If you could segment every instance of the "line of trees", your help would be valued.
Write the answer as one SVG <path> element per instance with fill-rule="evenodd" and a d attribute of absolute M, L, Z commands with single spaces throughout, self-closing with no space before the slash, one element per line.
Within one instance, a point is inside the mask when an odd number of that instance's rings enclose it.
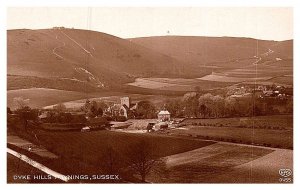
<path fill-rule="evenodd" d="M 293 108 L 293 104 L 292 99 L 288 100 L 284 102 L 267 102 L 264 100 L 257 98 L 253 95 L 242 97 L 237 98 L 229 96 L 213 95 L 209 93 L 204 94 L 200 95 L 201 94 L 195 92 L 187 93 L 181 98 L 168 99 L 165 104 L 165 108 L 171 113 L 173 117 L 193 117 L 210 118 L 227 117 L 246 116 L 250 116 L 271 114 L 288 113 L 292 113 Z M 281 105 L 281 112 L 277 105 Z"/>

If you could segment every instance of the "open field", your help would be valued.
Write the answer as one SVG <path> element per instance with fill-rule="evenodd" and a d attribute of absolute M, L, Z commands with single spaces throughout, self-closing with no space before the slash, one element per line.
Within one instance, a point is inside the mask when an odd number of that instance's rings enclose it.
<path fill-rule="evenodd" d="M 63 163 L 67 167 L 68 164 L 75 160 L 80 164 L 88 165 L 90 169 L 83 170 L 87 172 L 90 171 L 94 173 L 99 171 L 100 167 L 95 167 L 95 165 L 99 164 L 99 159 L 103 157 L 107 148 L 111 147 L 121 155 L 125 156 L 130 146 L 143 140 L 151 144 L 151 149 L 155 157 L 161 157 L 184 152 L 205 146 L 212 144 L 214 142 L 191 139 L 187 139 L 175 137 L 170 137 L 157 135 L 121 133 L 109 131 L 97 131 L 85 133 L 77 132 L 47 132 L 41 131 L 38 135 L 41 144 L 49 150 L 59 156 L 63 156 L 69 163 Z M 65 171 L 61 164 L 56 163 L 52 163 L 53 166 L 47 166 L 50 167 L 54 167 L 55 170 L 64 174 L 72 173 L 80 173 L 82 168 L 78 167 L 76 168 L 72 167 Z M 126 166 L 125 158 L 121 160 L 119 164 L 123 166 Z"/>
<path fill-rule="evenodd" d="M 232 170 L 210 179 L 207 179 L 207 183 L 215 182 L 220 183 L 287 183 L 280 181 L 281 176 L 277 173 L 281 168 L 293 169 L 293 150 L 278 149 L 274 149 L 276 150 L 271 153 L 249 162 L 233 167 Z M 293 182 L 293 175 L 289 177 L 292 180 L 287 182 L 289 183 Z"/>
<path fill-rule="evenodd" d="M 157 106 L 159 106 L 163 104 L 165 100 L 166 100 L 170 98 L 169 96 L 159 95 L 153 95 L 135 94 L 117 93 L 113 93 L 112 92 L 111 97 L 108 93 L 107 96 L 103 95 L 104 96 L 90 97 L 89 100 L 91 101 L 95 100 L 96 101 L 103 101 L 107 103 L 120 103 L 120 98 L 124 96 L 130 96 L 131 102 L 134 103 L 141 101 L 150 101 Z M 76 100 L 63 102 L 66 107 L 68 108 L 72 108 L 76 109 L 81 107 L 82 106 L 83 106 L 86 101 L 86 98 L 82 98 L 84 99 L 78 99 Z M 48 105 L 43 108 L 51 108 L 54 106 L 52 105 Z"/>
<path fill-rule="evenodd" d="M 125 153 L 128 146 L 137 142 L 144 140 L 150 142 L 154 151 L 154 148 L 156 156 L 160 157 L 177 153 L 183 152 L 211 144 L 211 142 L 207 142 L 199 140 L 195 140 L 191 139 L 189 140 L 181 138 L 175 137 L 167 137 L 155 135 L 139 134 L 130 134 L 120 133 L 109 131 L 95 131 L 87 133 L 75 132 L 55 132 L 51 133 L 43 132 L 39 135 L 39 138 L 44 145 L 50 149 L 55 153 L 59 155 L 67 154 L 73 151 L 77 156 L 84 157 L 85 155 L 94 154 L 98 150 L 104 149 L 106 147 L 111 146 L 116 149 L 121 153 Z M 83 151 L 83 154 L 80 152 Z M 84 149 L 80 149 L 84 147 Z"/>
<path fill-rule="evenodd" d="M 183 128 L 174 129 L 170 131 L 170 135 L 187 135 L 205 139 L 211 139 L 223 141 L 233 142 L 235 143 L 254 144 L 262 146 L 283 148 L 292 149 L 293 147 L 293 130 L 279 130 L 263 129 L 247 128 L 225 127 L 219 127 L 197 126 L 190 125 Z"/>
<path fill-rule="evenodd" d="M 196 125 L 222 127 L 233 127 L 264 128 L 277 128 L 292 129 L 293 127 L 293 115 L 271 115 L 270 116 L 266 116 L 244 117 L 225 118 L 205 119 L 198 119 L 194 118 L 190 119 L 186 119 L 181 123 L 183 124 L 192 125 L 190 124 Z"/>
<path fill-rule="evenodd" d="M 253 78 L 239 77 L 234 77 L 222 75 L 214 74 L 210 74 L 212 75 L 207 75 L 199 79 L 207 81 L 221 82 L 232 83 L 237 83 L 247 81 L 264 80 L 268 80 L 272 78 L 270 77 L 256 77 L 254 76 Z"/>
<path fill-rule="evenodd" d="M 267 81 L 274 83 L 284 84 L 289 85 L 293 85 L 293 76 L 289 75 L 285 75 L 283 76 L 275 77 Z"/>
<path fill-rule="evenodd" d="M 128 83 L 127 85 L 143 88 L 159 90 L 172 91 L 193 91 L 198 90 L 195 88 L 199 88 L 199 90 L 204 90 L 216 88 L 220 88 L 228 86 L 233 84 L 234 83 L 214 82 L 209 82 L 202 80 L 198 79 L 194 79 L 174 78 L 138 78 L 132 83 Z"/>
<path fill-rule="evenodd" d="M 13 99 L 16 97 L 22 97 L 25 99 L 29 99 L 29 103 L 30 107 L 35 108 L 42 108 L 42 107 L 54 104 L 61 103 L 74 100 L 105 96 L 120 95 L 124 94 L 125 93 L 109 92 L 87 93 L 78 92 L 72 91 L 60 90 L 44 88 L 28 88 L 30 89 L 25 89 L 11 90 L 7 91 L 7 106 L 11 108 L 11 109 L 15 109 L 16 108 L 14 104 L 13 103 Z"/>
<path fill-rule="evenodd" d="M 165 157 L 167 169 L 166 175 L 161 175 L 158 177 L 154 171 L 148 179 L 149 181 L 162 183 L 166 182 L 177 183 L 247 183 L 253 182 L 260 183 L 279 183 L 279 177 L 278 170 L 282 168 L 293 168 L 292 156 L 293 152 L 290 150 L 279 149 L 263 148 L 253 146 L 232 144 L 230 143 L 223 143 L 219 142 L 211 145 L 190 151 Z"/>

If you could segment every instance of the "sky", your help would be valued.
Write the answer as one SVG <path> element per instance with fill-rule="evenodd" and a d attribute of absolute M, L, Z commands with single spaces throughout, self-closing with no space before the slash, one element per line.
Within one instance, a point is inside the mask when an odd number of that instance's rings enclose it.
<path fill-rule="evenodd" d="M 97 31 L 106 33 L 123 38 L 128 38 L 152 36 L 178 35 L 183 36 L 217 36 L 248 37 L 269 40 L 284 40 L 293 39 L 293 9 L 286 7 L 267 8 L 263 7 L 258 8 L 246 7 L 215 7 L 195 7 L 191 8 L 185 7 L 161 8 L 154 7 L 148 8 L 134 8 L 118 7 L 112 8 L 106 7 L 96 8 L 78 7 L 74 8 L 34 7 L 21 7 L 15 8 L 11 7 L 7 9 L 7 29 L 20 29 L 24 28 L 31 29 L 40 29 L 51 28 L 55 26 L 62 26 L 70 28 L 85 29 Z"/>

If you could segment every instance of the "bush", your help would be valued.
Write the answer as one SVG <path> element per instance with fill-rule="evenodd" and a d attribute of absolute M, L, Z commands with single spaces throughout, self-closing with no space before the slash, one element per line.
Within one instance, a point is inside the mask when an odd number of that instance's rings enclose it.
<path fill-rule="evenodd" d="M 108 116 L 104 116 L 101 118 L 104 118 L 108 121 L 112 121 L 114 119 L 112 117 Z"/>
<path fill-rule="evenodd" d="M 127 121 L 127 118 L 124 116 L 118 116 L 114 119 L 116 119 L 116 121 L 123 122 Z"/>

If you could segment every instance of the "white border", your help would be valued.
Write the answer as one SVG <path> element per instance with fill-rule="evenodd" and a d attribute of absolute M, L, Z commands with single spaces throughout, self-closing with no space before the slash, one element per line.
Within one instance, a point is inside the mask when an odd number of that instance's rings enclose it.
<path fill-rule="evenodd" d="M 89 6 L 96 7 L 156 7 L 154 6 L 163 7 L 173 7 L 182 6 L 189 7 L 193 6 L 204 7 L 237 7 L 241 6 L 252 7 L 294 7 L 294 97 L 299 97 L 299 84 L 296 83 L 299 81 L 299 75 L 296 74 L 300 72 L 298 60 L 300 56 L 296 54 L 299 52 L 299 40 L 296 35 L 299 35 L 299 24 L 300 12 L 299 1 L 295 0 L 251 0 L 246 1 L 238 0 L 199 0 L 195 1 L 191 0 L 159 0 L 155 1 L 145 0 L 102 0 L 100 3 L 92 0 L 80 0 L 75 1 L 67 0 L 52 0 L 42 2 L 37 0 L 6 0 L 1 2 L 0 13 L 0 24 L 1 22 L 0 35 L 1 43 L 0 50 L 1 62 L 0 66 L 1 78 L 0 82 L 1 86 L 1 97 L 0 102 L 1 118 L 0 116 L 1 128 L 0 136 L 1 142 L 1 158 L 0 156 L 1 164 L 0 170 L 1 189 L 28 189 L 33 190 L 60 188 L 69 189 L 81 189 L 85 188 L 94 189 L 116 188 L 129 189 L 137 189 L 144 188 L 148 189 L 165 188 L 179 189 L 184 188 L 212 189 L 249 190 L 264 188 L 264 189 L 281 190 L 286 188 L 293 189 L 300 189 L 298 180 L 299 162 L 300 160 L 298 156 L 299 150 L 299 138 L 297 138 L 299 131 L 298 127 L 299 121 L 297 117 L 299 113 L 299 100 L 295 98 L 294 103 L 294 185 L 276 184 L 269 185 L 245 184 L 235 184 L 231 185 L 225 184 L 217 184 L 183 185 L 179 184 L 167 185 L 130 185 L 126 184 L 118 185 L 108 185 L 104 184 L 99 185 L 95 184 L 79 185 L 81 184 L 63 185 L 7 185 L 6 182 L 6 113 L 6 32 L 6 7 L 36 7 L 40 6 L 67 7 L 73 7 L 80 6 L 85 7 Z"/>

